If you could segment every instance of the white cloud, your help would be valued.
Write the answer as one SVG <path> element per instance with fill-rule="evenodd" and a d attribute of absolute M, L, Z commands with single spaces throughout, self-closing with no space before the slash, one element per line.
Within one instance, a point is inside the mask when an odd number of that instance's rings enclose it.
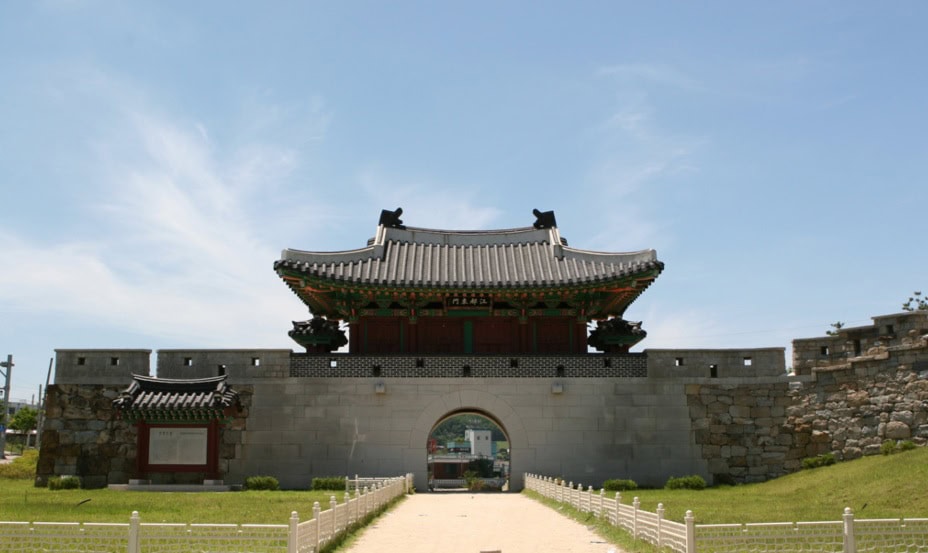
<path fill-rule="evenodd" d="M 594 152 L 586 179 L 586 185 L 599 206 L 612 206 L 611 212 L 621 213 L 621 217 L 606 217 L 591 242 L 597 249 L 624 250 L 659 246 L 672 240 L 670 229 L 651 208 L 665 203 L 669 192 L 666 183 L 679 184 L 678 176 L 699 171 L 697 155 L 705 140 L 670 128 L 660 122 L 660 107 L 648 91 L 656 84 L 668 84 L 683 88 L 695 88 L 697 84 L 680 73 L 666 66 L 642 64 L 626 64 L 599 69 L 597 76 L 617 77 L 606 82 L 616 98 L 611 112 L 606 114 L 593 131 Z M 620 211 L 613 206 L 622 206 Z"/>
<path fill-rule="evenodd" d="M 80 239 L 63 235 L 46 242 L 22 238 L 8 232 L 0 234 L 0 251 L 4 251 L 9 269 L 0 272 L 0 301 L 6 308 L 36 316 L 53 316 L 95 324 L 205 347 L 287 346 L 287 321 L 305 310 L 271 271 L 281 245 L 266 243 L 259 238 L 277 219 L 277 214 L 262 212 L 259 181 L 268 172 L 284 178 L 295 165 L 293 152 L 258 143 L 224 157 L 214 149 L 206 125 L 174 120 L 134 106 L 121 112 L 130 114 L 113 124 L 112 135 L 96 138 L 97 170 L 90 180 L 103 181 L 100 190 L 88 191 L 88 198 L 107 198 L 77 207 L 91 224 L 82 230 Z M 303 207 L 299 212 L 308 220 L 312 209 Z"/>

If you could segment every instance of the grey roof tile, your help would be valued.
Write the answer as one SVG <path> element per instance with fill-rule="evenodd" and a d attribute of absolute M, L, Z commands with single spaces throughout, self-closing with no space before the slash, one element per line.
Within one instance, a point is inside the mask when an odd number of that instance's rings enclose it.
<path fill-rule="evenodd" d="M 379 227 L 375 238 L 368 247 L 344 252 L 311 252 L 287 249 L 274 267 L 279 271 L 290 270 L 321 278 L 349 283 L 403 287 L 418 286 L 497 288 L 575 285 L 586 285 L 663 268 L 654 250 L 622 253 L 608 253 L 580 250 L 564 245 L 556 228 L 546 229 L 525 228 L 494 231 L 448 231 L 411 228 L 402 229 Z"/>

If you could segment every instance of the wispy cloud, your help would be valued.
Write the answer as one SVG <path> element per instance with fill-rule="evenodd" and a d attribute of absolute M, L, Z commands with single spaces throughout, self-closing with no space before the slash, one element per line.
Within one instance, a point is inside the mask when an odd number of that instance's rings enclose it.
<path fill-rule="evenodd" d="M 606 78 L 605 85 L 615 97 L 611 111 L 605 114 L 593 132 L 595 153 L 586 180 L 603 206 L 621 205 L 621 217 L 609 217 L 592 241 L 600 249 L 634 249 L 657 246 L 668 241 L 667 226 L 650 210 L 664 200 L 668 191 L 665 185 L 672 178 L 698 171 L 697 152 L 706 140 L 672 128 L 672 124 L 660 121 L 661 106 L 651 90 L 656 86 L 670 86 L 683 89 L 697 89 L 699 84 L 682 73 L 668 66 L 647 64 L 625 64 L 605 67 L 597 71 L 597 77 Z"/>
<path fill-rule="evenodd" d="M 270 178 L 286 178 L 298 164 L 293 149 L 255 142 L 226 153 L 212 142 L 205 123 L 160 113 L 130 96 L 120 96 L 121 104 L 108 123 L 95 130 L 93 158 L 87 165 L 95 168 L 86 180 L 100 184 L 88 191 L 86 204 L 76 207 L 90 224 L 81 229 L 80 238 L 59 236 L 39 242 L 0 229 L 0 245 L 10 268 L 0 272 L 0 303 L 7 309 L 38 315 L 63 316 L 73 321 L 86 320 L 173 342 L 209 347 L 272 346 L 289 347 L 286 331 L 288 318 L 297 317 L 305 310 L 270 269 L 282 246 L 272 228 L 299 215 L 310 227 L 314 208 L 298 205 L 267 211 L 261 184 Z"/>

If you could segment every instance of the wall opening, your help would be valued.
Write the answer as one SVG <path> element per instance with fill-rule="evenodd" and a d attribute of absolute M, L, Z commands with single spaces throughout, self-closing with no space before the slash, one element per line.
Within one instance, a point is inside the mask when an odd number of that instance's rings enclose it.
<path fill-rule="evenodd" d="M 461 409 L 447 414 L 437 421 L 430 431 L 426 445 L 428 472 L 428 487 L 430 491 L 509 491 L 510 462 L 511 456 L 509 436 L 500 422 L 490 414 L 476 409 Z"/>

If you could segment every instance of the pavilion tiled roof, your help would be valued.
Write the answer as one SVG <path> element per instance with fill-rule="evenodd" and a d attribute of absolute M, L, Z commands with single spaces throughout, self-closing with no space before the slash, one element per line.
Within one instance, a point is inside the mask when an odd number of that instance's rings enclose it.
<path fill-rule="evenodd" d="M 282 276 L 285 270 L 342 284 L 424 288 L 461 288 L 488 289 L 590 286 L 644 273 L 659 273 L 663 268 L 654 250 L 620 253 L 593 252 L 569 247 L 560 237 L 557 228 L 522 228 L 488 231 L 448 231 L 407 227 L 396 228 L 380 225 L 375 237 L 366 248 L 339 252 L 312 252 L 288 249 L 283 251 L 281 259 L 275 263 L 275 268 Z"/>
<path fill-rule="evenodd" d="M 121 412 L 134 419 L 208 419 L 220 417 L 226 409 L 236 406 L 239 395 L 226 382 L 226 376 L 195 379 L 162 379 L 137 375 L 133 375 L 133 382 L 113 402 L 115 407 Z"/>

